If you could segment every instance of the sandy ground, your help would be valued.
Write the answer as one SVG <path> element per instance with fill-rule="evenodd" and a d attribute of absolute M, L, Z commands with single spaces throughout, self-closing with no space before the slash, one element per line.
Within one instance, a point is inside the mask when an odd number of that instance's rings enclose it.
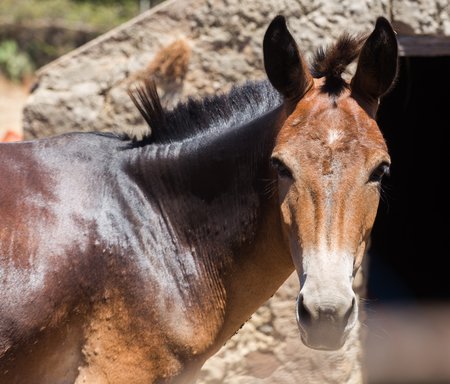
<path fill-rule="evenodd" d="M 28 95 L 29 84 L 16 84 L 8 81 L 0 75 L 0 141 L 4 138 L 7 132 L 12 132 L 22 137 L 22 110 Z"/>

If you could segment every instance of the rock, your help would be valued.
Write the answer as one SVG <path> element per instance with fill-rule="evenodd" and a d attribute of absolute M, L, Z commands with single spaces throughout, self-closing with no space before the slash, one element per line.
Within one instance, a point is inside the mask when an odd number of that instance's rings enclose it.
<path fill-rule="evenodd" d="M 409 28 L 408 34 L 419 34 L 443 36 L 448 36 L 449 34 L 445 27 L 449 21 L 450 9 L 450 4 L 449 0 L 441 0 L 437 1 L 433 0 L 422 0 L 418 1 L 402 0 L 395 0 L 392 5 L 393 24 L 407 25 Z M 402 32 L 406 30 L 403 26 Z"/>
<path fill-rule="evenodd" d="M 299 41 L 301 49 L 306 53 L 310 53 L 319 45 L 329 42 L 343 31 L 357 32 L 371 27 L 376 16 L 383 13 L 383 5 L 386 0 L 378 0 L 358 6 L 351 0 L 345 0 L 335 4 L 322 0 L 315 0 L 301 5 L 296 0 L 254 1 L 185 0 L 182 7 L 178 3 L 182 0 L 172 0 L 140 16 L 133 21 L 112 31 L 41 69 L 38 74 L 39 85 L 25 107 L 24 116 L 24 130 L 26 138 L 33 138 L 75 130 L 145 130 L 143 123 L 122 92 L 123 82 L 148 67 L 158 54 L 178 39 L 184 39 L 192 49 L 185 77 L 180 87 L 169 87 L 166 105 L 172 107 L 179 100 L 184 100 L 190 95 L 200 96 L 219 91 L 227 91 L 233 83 L 264 78 L 261 47 L 264 33 L 271 18 L 280 12 L 287 17 L 293 33 Z M 67 111 L 62 119 L 60 111 Z M 92 87 L 88 96 L 86 87 Z M 53 99 L 50 104 L 46 98 Z"/>

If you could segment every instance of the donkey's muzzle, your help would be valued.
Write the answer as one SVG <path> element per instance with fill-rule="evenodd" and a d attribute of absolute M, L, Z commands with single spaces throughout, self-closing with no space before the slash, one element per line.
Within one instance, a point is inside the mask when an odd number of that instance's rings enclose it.
<path fill-rule="evenodd" d="M 354 295 L 349 299 L 333 297 L 333 300 L 322 300 L 315 298 L 307 298 L 300 292 L 297 301 L 297 321 L 300 331 L 303 343 L 310 348 L 322 350 L 335 350 L 341 348 L 345 342 L 349 332 L 353 327 L 356 321 L 357 315 L 357 309 L 356 300 Z"/>

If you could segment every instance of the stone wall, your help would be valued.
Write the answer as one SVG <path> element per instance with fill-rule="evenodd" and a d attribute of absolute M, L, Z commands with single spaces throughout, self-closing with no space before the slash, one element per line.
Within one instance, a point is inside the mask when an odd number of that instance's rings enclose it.
<path fill-rule="evenodd" d="M 225 90 L 232 84 L 263 77 L 261 47 L 264 32 L 271 18 L 279 13 L 286 15 L 293 33 L 297 39 L 300 47 L 308 56 L 317 46 L 327 44 L 344 31 L 354 32 L 369 31 L 377 15 L 384 15 L 389 17 L 401 34 L 433 34 L 439 36 L 450 36 L 449 0 L 423 0 L 419 1 L 401 0 L 346 0 L 335 2 L 324 0 L 273 0 L 170 0 L 152 10 L 65 56 L 40 70 L 34 93 L 30 98 L 24 113 L 24 129 L 26 137 L 33 138 L 73 130 L 119 130 L 145 126 L 138 117 L 126 93 L 130 77 L 147 67 L 158 52 L 179 39 L 185 40 L 192 50 L 188 71 L 182 82 L 177 79 L 172 79 L 175 84 L 167 85 L 170 91 L 165 98 L 169 106 L 189 95 L 199 96 Z"/>
<path fill-rule="evenodd" d="M 325 0 L 310 0 L 306 1 L 284 0 L 269 1 L 259 0 L 169 0 L 158 7 L 65 56 L 39 71 L 36 89 L 29 99 L 24 116 L 24 135 L 29 138 L 55 134 L 69 130 L 121 130 L 143 125 L 126 93 L 130 77 L 147 67 L 159 51 L 179 39 L 184 39 L 192 49 L 188 71 L 184 79 L 168 102 L 168 106 L 190 95 L 200 96 L 209 93 L 227 90 L 232 84 L 264 77 L 262 66 L 262 39 L 268 24 L 275 15 L 280 13 L 288 17 L 291 29 L 303 51 L 308 54 L 316 47 L 330 42 L 343 31 L 357 32 L 370 30 L 376 15 L 390 15 L 389 0 L 362 1 L 344 0 L 336 3 Z"/>
<path fill-rule="evenodd" d="M 262 40 L 267 25 L 276 14 L 284 14 L 303 52 L 308 56 L 318 46 L 327 44 L 344 31 L 353 33 L 370 31 L 377 16 L 386 15 L 403 34 L 431 33 L 441 36 L 449 35 L 449 1 L 365 0 L 343 0 L 339 1 L 319 0 L 169 0 L 150 11 L 61 58 L 40 70 L 34 91 L 28 101 L 24 114 L 24 129 L 26 138 L 34 138 L 76 130 L 146 130 L 143 121 L 138 115 L 127 94 L 127 88 L 141 76 L 156 75 L 164 103 L 169 107 L 189 96 L 200 97 L 206 94 L 226 91 L 233 84 L 264 77 L 262 58 Z M 363 383 L 362 354 L 359 329 L 355 329 L 344 349 L 333 353 L 312 351 L 304 347 L 299 339 L 294 313 L 295 298 L 298 292 L 298 279 L 294 275 L 277 293 L 216 356 L 208 361 L 201 374 L 200 383 L 278 383 Z M 360 291 L 363 286 L 360 276 L 358 283 Z"/>
<path fill-rule="evenodd" d="M 421 35 L 450 36 L 450 0 L 421 0 L 417 1 L 409 0 L 392 0 L 391 17 L 398 34 L 407 35 Z"/>

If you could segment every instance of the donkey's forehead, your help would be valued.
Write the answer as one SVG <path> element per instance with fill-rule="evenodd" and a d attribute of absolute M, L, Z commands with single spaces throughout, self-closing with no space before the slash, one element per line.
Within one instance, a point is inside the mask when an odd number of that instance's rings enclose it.
<path fill-rule="evenodd" d="M 315 145 L 330 146 L 334 148 L 346 148 L 351 144 L 358 145 L 369 149 L 371 148 L 386 151 L 386 144 L 376 122 L 372 119 L 351 95 L 349 90 L 345 90 L 340 96 L 331 96 L 321 90 L 321 84 L 320 79 L 315 81 L 315 85 L 298 104 L 283 126 L 278 136 L 276 147 L 279 149 L 285 145 L 308 146 L 315 142 Z"/>

